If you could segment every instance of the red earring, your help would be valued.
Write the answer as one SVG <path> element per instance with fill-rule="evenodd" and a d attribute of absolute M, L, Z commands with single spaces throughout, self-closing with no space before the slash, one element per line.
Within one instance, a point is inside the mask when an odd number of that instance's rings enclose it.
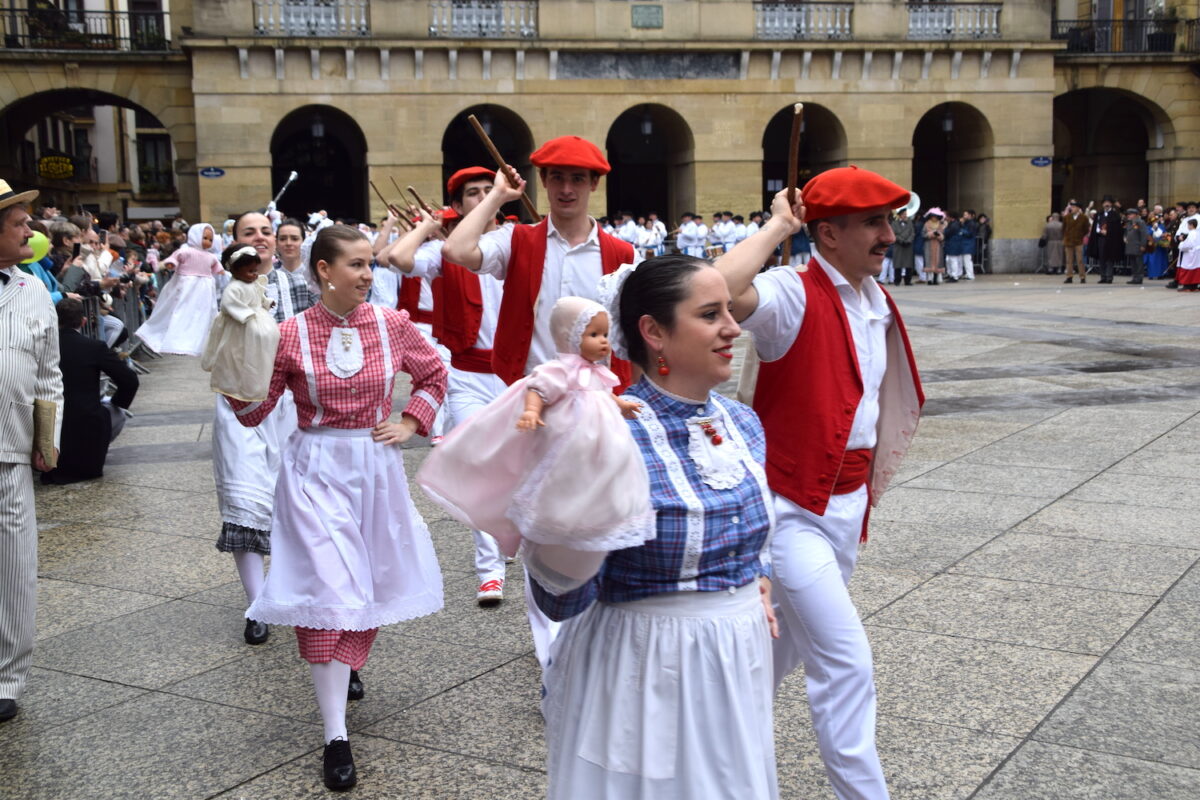
<path fill-rule="evenodd" d="M 665 360 L 661 355 L 657 357 L 658 365 L 658 374 L 662 376 L 669 375 L 670 369 L 667 365 Z"/>

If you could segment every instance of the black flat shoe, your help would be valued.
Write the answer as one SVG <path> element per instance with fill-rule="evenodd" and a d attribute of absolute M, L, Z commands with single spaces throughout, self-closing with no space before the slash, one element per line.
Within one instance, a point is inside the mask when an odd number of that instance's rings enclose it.
<path fill-rule="evenodd" d="M 0 722 L 8 721 L 17 715 L 19 708 L 15 700 L 6 698 L 0 700 Z"/>
<path fill-rule="evenodd" d="M 252 645 L 259 645 L 265 643 L 269 637 L 269 629 L 268 625 L 251 619 L 247 619 L 244 631 L 244 638 L 246 643 Z"/>
<path fill-rule="evenodd" d="M 323 783 L 329 789 L 335 791 L 347 791 L 356 785 L 357 779 L 356 770 L 348 741 L 340 738 L 334 740 L 325 746 L 323 757 Z"/>
<path fill-rule="evenodd" d="M 351 670 L 348 686 L 348 700 L 361 700 L 364 696 L 365 692 L 363 683 L 357 670 Z"/>
<path fill-rule="evenodd" d="M 1068 277 L 1062 282 L 1065 284 L 1071 284 L 1073 283 L 1073 279 L 1072 277 Z"/>

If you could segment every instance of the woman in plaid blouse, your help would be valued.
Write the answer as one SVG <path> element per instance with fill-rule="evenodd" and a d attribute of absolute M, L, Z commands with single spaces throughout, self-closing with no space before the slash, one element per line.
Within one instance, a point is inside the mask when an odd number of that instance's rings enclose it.
<path fill-rule="evenodd" d="M 359 231 L 343 226 L 331 226 L 318 233 L 309 260 L 321 288 L 321 302 L 280 325 L 280 341 L 267 399 L 259 404 L 229 400 L 243 425 L 252 426 L 266 418 L 286 388 L 292 390 L 300 424 L 286 445 L 276 489 L 271 539 L 272 564 L 265 586 L 246 613 L 252 619 L 295 626 L 301 656 L 309 661 L 325 728 L 324 781 L 330 789 L 345 790 L 356 784 L 356 774 L 346 734 L 345 712 L 348 693 L 360 698 L 363 690 L 356 673 L 363 665 L 380 626 L 436 612 L 443 604 L 442 579 L 428 530 L 411 500 L 399 445 L 417 433 L 425 435 L 444 397 L 447 373 L 437 354 L 410 322 L 407 313 L 365 303 L 372 281 L 370 243 Z M 411 375 L 413 392 L 399 422 L 390 421 L 394 383 L 398 371 Z"/>
<path fill-rule="evenodd" d="M 565 620 L 544 678 L 549 798 L 773 798 L 777 796 L 772 723 L 772 636 L 776 630 L 769 600 L 767 544 L 772 526 L 772 506 L 763 467 L 766 439 L 752 410 L 712 391 L 731 376 L 732 345 L 741 330 L 730 314 L 730 296 L 721 275 L 704 261 L 681 255 L 654 258 L 627 272 L 609 314 L 620 325 L 613 351 L 638 363 L 646 374 L 626 395 L 642 404 L 638 418 L 628 423 L 645 460 L 656 517 L 657 538 L 641 546 L 599 555 L 526 542 L 522 549 L 537 603 L 552 619 Z"/>

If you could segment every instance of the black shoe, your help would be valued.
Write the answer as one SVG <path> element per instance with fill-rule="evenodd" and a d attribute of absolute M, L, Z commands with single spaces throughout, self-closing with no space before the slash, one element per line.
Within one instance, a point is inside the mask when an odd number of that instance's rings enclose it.
<path fill-rule="evenodd" d="M 324 747 L 323 762 L 323 778 L 324 784 L 328 789 L 336 791 L 347 791 L 356 785 L 357 779 L 356 771 L 348 740 L 337 738 Z"/>
<path fill-rule="evenodd" d="M 244 638 L 246 643 L 252 645 L 259 645 L 265 643 L 269 637 L 269 629 L 268 625 L 251 619 L 247 619 L 244 631 Z"/>
<path fill-rule="evenodd" d="M 360 700 L 365 696 L 365 691 L 363 683 L 357 670 L 351 670 L 348 686 L 348 700 Z"/>
<path fill-rule="evenodd" d="M 1072 284 L 1073 282 L 1073 277 L 1068 277 L 1062 282 L 1065 284 Z"/>
<path fill-rule="evenodd" d="M 1144 282 L 1140 279 L 1132 279 L 1126 282 L 1127 284 L 1136 285 L 1142 284 Z"/>
<path fill-rule="evenodd" d="M 19 708 L 15 699 L 0 699 L 0 722 L 8 721 L 17 715 Z"/>
<path fill-rule="evenodd" d="M 1178 288 L 1178 282 L 1173 280 L 1166 284 L 1165 288 L 1170 289 L 1174 289 Z"/>

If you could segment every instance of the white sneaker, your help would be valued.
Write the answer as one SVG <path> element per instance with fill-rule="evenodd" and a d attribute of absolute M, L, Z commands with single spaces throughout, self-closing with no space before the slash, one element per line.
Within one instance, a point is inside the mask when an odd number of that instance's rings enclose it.
<path fill-rule="evenodd" d="M 499 603 L 503 598 L 503 593 L 504 579 L 492 579 L 481 584 L 477 592 L 477 602 L 481 605 L 494 605 Z"/>

